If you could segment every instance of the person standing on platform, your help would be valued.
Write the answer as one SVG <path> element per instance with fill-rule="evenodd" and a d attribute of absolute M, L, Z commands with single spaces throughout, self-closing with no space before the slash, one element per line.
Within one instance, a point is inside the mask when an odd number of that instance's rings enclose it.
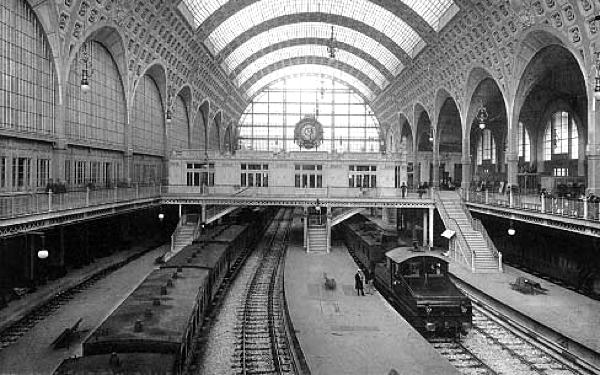
<path fill-rule="evenodd" d="M 368 269 L 366 271 L 365 269 L 364 276 L 365 286 L 366 294 L 373 294 L 372 283 L 371 274 Z"/>
<path fill-rule="evenodd" d="M 363 278 L 362 280 L 360 269 L 358 269 L 354 277 L 355 279 L 355 288 L 357 291 L 357 295 L 361 296 L 360 295 L 364 296 L 363 283 Z"/>

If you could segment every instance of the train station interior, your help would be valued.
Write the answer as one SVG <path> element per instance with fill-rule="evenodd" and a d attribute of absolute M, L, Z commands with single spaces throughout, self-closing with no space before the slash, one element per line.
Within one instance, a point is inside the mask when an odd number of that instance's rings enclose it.
<path fill-rule="evenodd" d="M 0 374 L 103 373 L 60 366 L 62 360 L 100 354 L 106 348 L 113 370 L 128 360 L 111 344 L 93 346 L 89 341 L 110 340 L 107 325 L 147 280 L 183 279 L 203 272 L 180 273 L 230 226 L 248 225 L 247 233 L 231 242 L 237 246 L 261 249 L 273 223 L 290 222 L 282 237 L 273 233 L 272 243 L 284 249 L 284 275 L 286 325 L 295 326 L 293 366 L 287 368 L 287 359 L 262 374 L 469 374 L 473 373 L 600 374 L 600 107 L 600 0 L 2 0 L 0 10 Z M 519 353 L 522 368 L 498 369 L 485 352 L 519 352 L 515 349 L 482 349 L 465 339 L 461 348 L 477 357 L 477 365 L 461 364 L 427 334 L 410 343 L 422 353 L 422 362 L 398 348 L 375 343 L 393 341 L 382 332 L 411 336 L 413 329 L 437 333 L 438 328 L 477 326 L 487 313 L 474 312 L 469 322 L 433 321 L 437 306 L 423 305 L 424 320 L 412 320 L 399 310 L 395 278 L 412 274 L 432 289 L 437 275 L 452 281 L 470 300 L 454 307 L 464 313 L 486 303 L 531 330 L 520 335 L 540 337 L 549 344 L 547 368 Z M 202 338 L 191 339 L 212 326 L 225 292 L 203 293 L 204 325 L 198 312 L 171 373 L 254 373 L 234 363 L 225 370 L 210 369 L 209 361 L 229 363 Z M 364 307 L 355 294 L 356 269 L 373 279 L 379 303 Z M 361 344 L 360 336 L 373 341 L 364 355 L 347 360 Z M 153 314 L 148 307 L 132 325 L 138 333 Z M 412 268 L 400 263 L 425 255 L 433 259 Z M 194 254 L 171 270 L 195 246 Z M 168 296 L 166 286 L 153 288 Z M 148 305 L 160 306 L 157 296 Z"/>

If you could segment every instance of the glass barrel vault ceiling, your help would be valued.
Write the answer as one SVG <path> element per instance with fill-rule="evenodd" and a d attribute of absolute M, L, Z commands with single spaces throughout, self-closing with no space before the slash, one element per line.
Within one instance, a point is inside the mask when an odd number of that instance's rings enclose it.
<path fill-rule="evenodd" d="M 226 46 L 245 31 L 266 21 L 282 16 L 303 13 L 323 13 L 347 17 L 357 20 L 380 31 L 392 40 L 405 51 L 408 55 L 413 56 L 417 46 L 423 39 L 409 26 L 404 21 L 387 10 L 366 0 L 323 0 L 319 1 L 299 0 L 261 0 L 242 9 L 224 21 L 210 34 L 205 42 L 215 55 L 219 54 Z"/>
<path fill-rule="evenodd" d="M 238 86 L 243 86 L 247 80 L 251 78 L 256 73 L 274 63 L 283 60 L 294 58 L 300 56 L 312 56 L 326 58 L 328 57 L 327 46 L 321 45 L 298 45 L 277 50 L 267 54 L 256 60 L 239 73 L 235 79 Z M 372 65 L 356 55 L 342 50 L 337 52 L 336 60 L 347 64 L 363 72 L 381 89 L 386 86 L 388 82 L 382 73 Z"/>
<path fill-rule="evenodd" d="M 229 74 L 233 71 L 241 64 L 255 53 L 277 43 L 294 40 L 303 39 L 316 39 L 329 40 L 331 33 L 331 26 L 325 23 L 311 22 L 298 23 L 279 26 L 259 34 L 253 37 L 237 48 L 223 60 L 222 66 Z M 346 27 L 338 26 L 334 28 L 335 36 L 335 40 L 340 43 L 348 44 L 366 52 L 386 67 L 389 72 L 395 76 L 402 70 L 403 66 L 400 61 L 392 52 L 377 41 L 367 35 Z"/>
<path fill-rule="evenodd" d="M 239 10 L 231 12 L 235 0 L 181 0 L 180 9 L 194 26 L 199 27 L 212 16 L 216 17 L 209 22 L 212 26 L 205 32 L 209 35 L 204 42 L 211 52 L 222 62 L 221 66 L 230 74 L 235 72 L 234 80 L 240 86 L 262 68 L 280 60 L 285 53 L 289 54 L 291 50 L 276 53 L 272 51 L 261 57 L 259 52 L 277 43 L 282 43 L 276 48 L 289 48 L 293 45 L 307 44 L 297 39 L 310 38 L 321 39 L 321 41 L 305 41 L 316 46 L 297 48 L 295 52 L 307 54 L 294 56 L 322 56 L 322 49 L 316 48 L 317 44 L 321 45 L 331 37 L 331 24 L 321 20 L 317 14 L 332 15 L 350 18 L 380 32 L 392 42 L 410 58 L 414 57 L 425 47 L 425 43 L 419 34 L 402 19 L 384 7 L 367 0 L 246 0 Z M 336 57 L 362 71 L 382 89 L 388 84 L 388 77 L 397 75 L 404 67 L 399 56 L 364 32 L 339 25 L 334 25 L 335 40 L 341 47 Z M 453 0 L 388 0 L 391 2 L 400 1 L 413 10 L 420 18 L 437 32 L 443 27 L 458 13 L 459 9 Z M 283 25 L 274 24 L 272 28 L 257 35 L 252 36 L 240 45 L 232 44 L 238 38 L 253 27 L 277 18 L 301 13 L 315 14 L 317 22 L 303 22 L 295 23 L 288 18 Z M 344 44 L 363 51 L 380 63 L 378 68 L 353 53 L 343 49 Z M 322 74 L 323 65 L 314 65 L 317 69 L 313 73 Z M 370 97 L 372 93 L 367 89 L 364 96 Z M 245 93 L 250 97 L 257 93 L 250 92 Z M 389 72 L 382 71 L 381 66 L 385 67 Z M 222 13 L 218 13 L 221 7 L 224 7 Z M 360 86 L 366 86 L 363 81 Z M 246 60 L 251 57 L 254 61 Z M 242 64 L 242 68 L 235 71 Z"/>
<path fill-rule="evenodd" d="M 287 67 L 277 70 L 264 76 L 247 89 L 247 94 L 251 99 L 264 88 L 273 82 L 285 77 L 291 77 L 305 75 L 321 75 L 334 78 L 344 82 L 358 92 L 367 102 L 374 98 L 374 94 L 372 90 L 367 87 L 364 83 L 353 75 L 339 69 L 324 65 L 308 64 L 302 64 Z"/>

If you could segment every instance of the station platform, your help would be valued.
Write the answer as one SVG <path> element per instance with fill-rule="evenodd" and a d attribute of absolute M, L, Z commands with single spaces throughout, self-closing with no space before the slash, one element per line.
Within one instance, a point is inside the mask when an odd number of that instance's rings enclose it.
<path fill-rule="evenodd" d="M 99 280 L 81 293 L 76 294 L 74 298 L 34 326 L 15 342 L 0 351 L 0 374 L 52 374 L 65 358 L 82 355 L 82 343 L 141 282 L 156 267 L 154 263 L 155 259 L 166 252 L 170 245 L 164 245 L 145 251 L 149 248 L 138 247 L 98 260 L 91 265 L 97 271 L 100 266 L 105 266 L 109 263 L 123 261 L 129 256 L 144 252 L 141 256 Z M 73 325 L 78 319 L 82 319 L 81 323 L 78 328 L 78 334 L 70 343 L 69 347 L 57 349 L 53 348 L 52 343 L 61 333 L 64 329 Z M 85 278 L 85 275 L 94 271 L 88 267 L 72 272 L 69 278 L 63 278 L 61 284 L 71 283 L 76 284 L 79 277 Z M 38 293 L 49 293 L 61 287 L 48 285 L 47 288 L 39 288 Z M 30 299 L 35 293 L 25 297 L 33 304 Z"/>
<path fill-rule="evenodd" d="M 96 259 L 95 261 L 86 266 L 76 269 L 70 269 L 65 276 L 49 282 L 36 288 L 36 291 L 23 295 L 20 299 L 9 302 L 8 306 L 0 310 L 0 332 L 24 317 L 29 313 L 50 300 L 56 295 L 69 289 L 81 283 L 101 271 L 135 257 L 151 248 L 158 246 L 157 243 L 149 243 L 136 246 L 126 250 L 120 251 L 112 255 Z"/>
<path fill-rule="evenodd" d="M 527 317 L 557 332 L 567 338 L 595 352 L 600 354 L 600 302 L 543 279 L 509 266 L 504 265 L 504 273 L 480 274 L 474 274 L 464 267 L 455 263 L 450 263 L 450 271 L 455 277 L 477 290 L 487 295 Z M 524 294 L 512 288 L 511 283 L 521 276 L 538 283 L 547 290 L 541 294 Z"/>
<path fill-rule="evenodd" d="M 388 375 L 393 368 L 400 374 L 413 375 L 430 375 L 459 374 L 457 370 L 444 358 L 390 306 L 376 290 L 372 295 L 357 296 L 354 287 L 354 275 L 358 268 L 344 246 L 334 246 L 330 253 L 306 253 L 301 246 L 292 244 L 288 249 L 285 264 L 285 289 L 290 318 L 312 375 L 344 374 L 349 375 Z M 327 290 L 324 286 L 324 274 L 336 280 L 336 290 Z"/>

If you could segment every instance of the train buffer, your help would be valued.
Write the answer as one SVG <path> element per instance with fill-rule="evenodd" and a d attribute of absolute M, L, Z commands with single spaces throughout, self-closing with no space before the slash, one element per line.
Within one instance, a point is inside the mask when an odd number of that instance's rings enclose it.
<path fill-rule="evenodd" d="M 545 294 L 547 291 L 547 289 L 542 287 L 539 283 L 526 278 L 522 276 L 518 276 L 515 282 L 510 284 L 511 288 L 525 294 Z"/>
<path fill-rule="evenodd" d="M 51 345 L 52 345 L 54 349 L 69 347 L 70 343 L 74 338 L 75 336 L 79 337 L 80 335 L 79 326 L 83 318 L 80 318 L 73 326 L 65 328 L 61 334 L 53 341 Z"/>

